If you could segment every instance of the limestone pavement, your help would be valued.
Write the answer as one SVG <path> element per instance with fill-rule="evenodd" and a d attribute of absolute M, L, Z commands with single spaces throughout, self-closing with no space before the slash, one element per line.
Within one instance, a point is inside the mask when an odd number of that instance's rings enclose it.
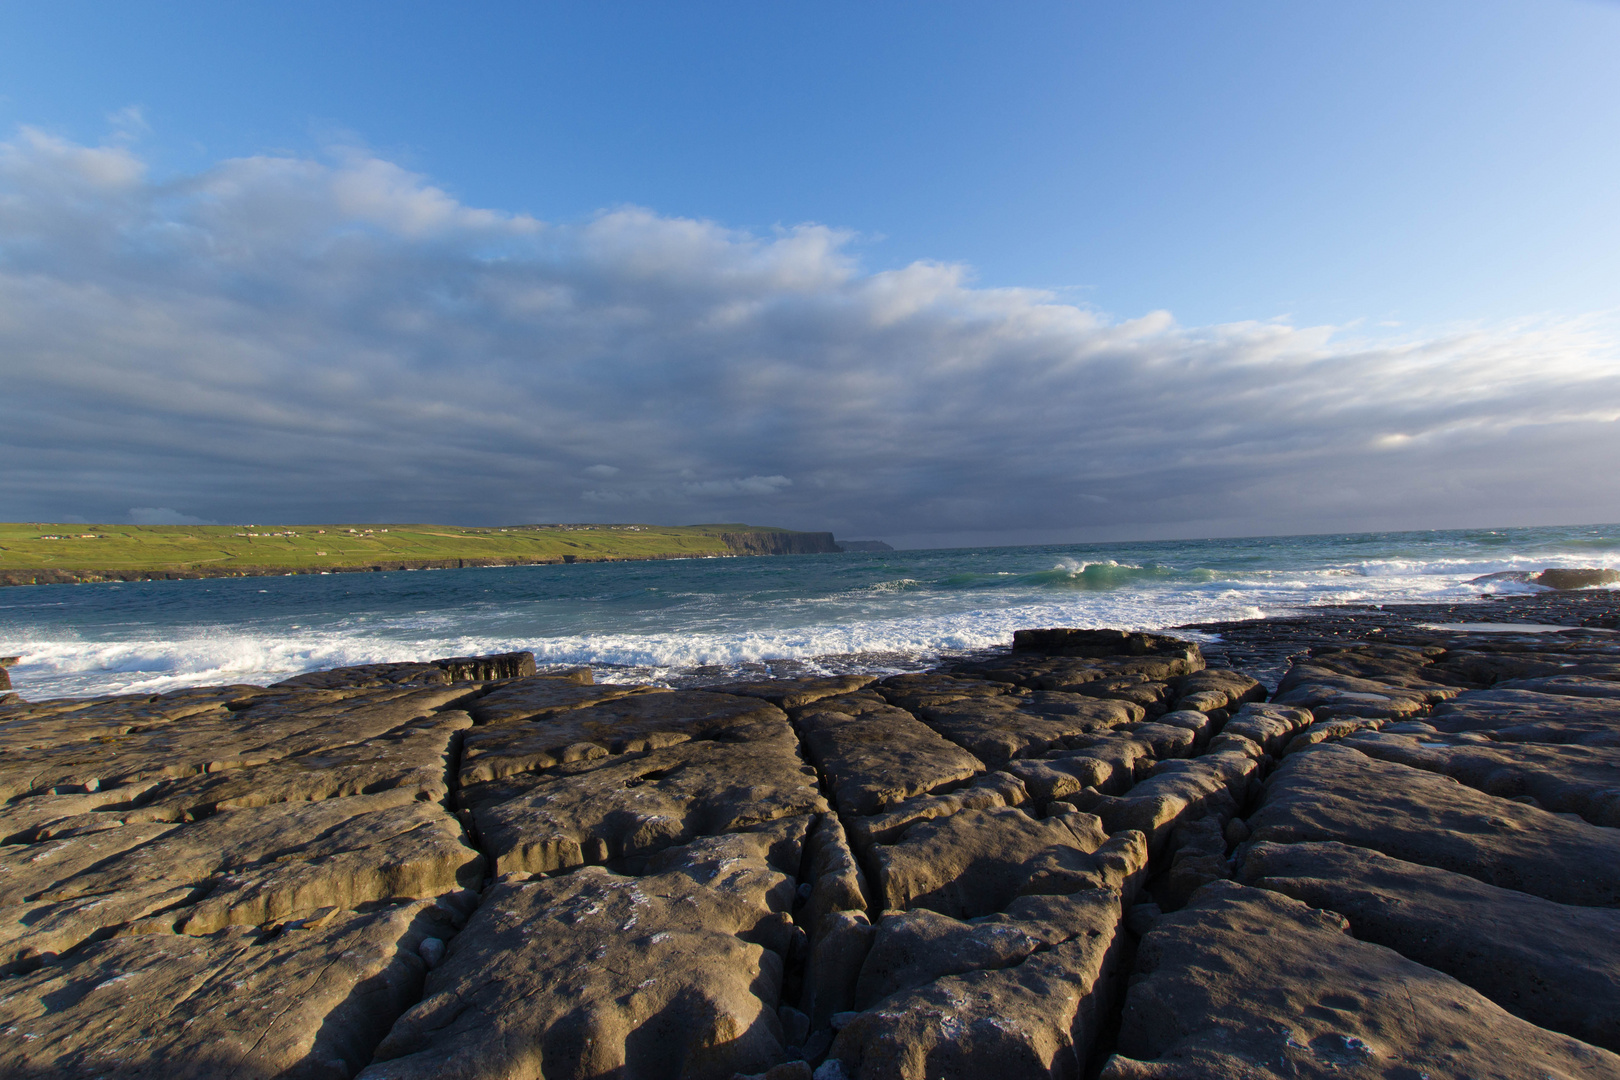
<path fill-rule="evenodd" d="M 1243 672 L 1207 667 L 1197 645 L 1170 637 L 1114 631 L 1021 630 L 1011 649 L 914 675 L 768 680 L 681 690 L 597 685 L 588 670 L 537 672 L 529 654 L 339 669 L 276 685 L 0 705 L 0 1072 L 9 1077 L 640 1078 L 1407 1077 L 1618 1077 L 1620 1064 L 1620 641 L 1594 630 L 1544 635 L 1432 634 L 1420 642 L 1331 644 L 1295 658 L 1273 693 Z"/>

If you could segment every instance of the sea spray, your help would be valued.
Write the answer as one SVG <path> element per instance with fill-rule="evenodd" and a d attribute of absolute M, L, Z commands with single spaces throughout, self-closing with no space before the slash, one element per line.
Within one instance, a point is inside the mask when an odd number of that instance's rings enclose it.
<path fill-rule="evenodd" d="M 1020 626 L 1065 625 L 1158 629 L 1192 622 L 1254 618 L 1331 603 L 1436 600 L 1537 588 L 1515 581 L 1470 582 L 1484 574 L 1557 566 L 1620 566 L 1619 526 L 940 550 L 683 561 L 16 588 L 0 589 L 0 654 L 21 656 L 12 679 L 24 697 L 159 692 L 199 684 L 273 681 L 308 669 L 530 648 L 542 663 L 597 665 L 603 679 L 715 677 L 758 670 L 767 661 L 790 660 L 797 671 L 908 670 L 945 655 L 1005 643 Z"/>

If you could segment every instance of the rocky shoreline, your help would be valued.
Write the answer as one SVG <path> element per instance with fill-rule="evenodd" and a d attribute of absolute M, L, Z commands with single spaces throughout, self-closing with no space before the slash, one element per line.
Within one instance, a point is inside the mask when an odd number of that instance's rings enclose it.
<path fill-rule="evenodd" d="M 1011 647 L 920 674 L 769 680 L 686 690 L 595 684 L 588 669 L 537 672 L 529 653 L 337 669 L 274 685 L 0 705 L 0 1067 L 8 1077 L 645 1077 L 892 1078 L 1620 1077 L 1620 616 L 1612 593 L 1502 597 L 1477 604 L 1333 608 L 1306 619 L 1196 627 L 1205 643 L 1117 631 L 1021 630 Z"/>

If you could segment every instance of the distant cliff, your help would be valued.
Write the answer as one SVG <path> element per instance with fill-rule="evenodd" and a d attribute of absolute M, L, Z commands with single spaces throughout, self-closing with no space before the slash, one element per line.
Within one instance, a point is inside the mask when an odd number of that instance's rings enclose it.
<path fill-rule="evenodd" d="M 719 537 L 732 553 L 739 555 L 774 555 L 836 553 L 843 549 L 835 542 L 832 532 L 761 531 L 723 532 Z"/>

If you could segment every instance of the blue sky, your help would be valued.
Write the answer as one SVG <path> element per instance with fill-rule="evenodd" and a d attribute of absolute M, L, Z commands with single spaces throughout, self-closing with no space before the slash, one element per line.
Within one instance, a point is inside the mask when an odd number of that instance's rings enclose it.
<path fill-rule="evenodd" d="M 1550 0 L 1535 3 L 789 4 L 8 4 L 0 7 L 0 138 L 10 147 L 0 222 L 2 371 L 49 415 L 13 415 L 12 480 L 0 482 L 0 517 L 112 517 L 142 506 L 199 518 L 742 518 L 918 538 L 1103 536 L 1599 520 L 1620 518 L 1620 486 L 1571 485 L 1506 510 L 1491 475 L 1527 482 L 1615 461 L 1615 319 L 1620 293 L 1620 4 Z M 318 369 L 334 385 L 502 370 L 513 387 L 495 438 L 453 437 L 401 478 L 394 453 L 342 475 L 350 493 L 324 501 L 276 485 L 276 446 L 345 426 L 308 400 L 267 407 L 270 373 L 308 382 L 293 359 L 341 341 Z M 1314 449 L 1326 474 L 1294 491 L 1277 482 L 1311 434 L 1278 432 L 1276 458 L 1229 424 L 1189 429 L 1221 483 L 1189 480 L 1186 448 L 1110 458 L 1114 416 L 1197 415 L 1261 364 L 1277 364 L 1260 418 L 1340 433 Z M 460 298 L 413 335 L 385 312 L 517 265 L 599 301 L 596 336 Z M 556 422 L 615 432 L 593 457 L 511 436 L 555 388 L 588 375 L 620 393 L 574 397 Z M 844 363 L 906 396 L 864 458 L 847 447 L 881 417 L 862 402 L 793 399 Z M 123 310 L 164 317 L 142 345 L 28 325 L 42 279 L 84 328 Z M 954 267 L 900 342 L 876 295 L 920 266 Z M 526 225 L 499 237 L 465 214 L 431 235 L 377 210 L 379 193 Z M 974 414 L 973 460 L 918 435 L 943 416 L 965 417 L 998 385 L 1039 398 Z M 351 256 L 330 245 L 345 228 L 374 231 L 338 290 L 297 299 L 300 281 Z M 264 230 L 302 238 L 298 260 L 217 261 Z M 237 461 L 197 419 L 209 407 L 263 438 Z M 772 319 L 729 337 L 689 335 L 742 303 L 771 308 Z M 648 299 L 723 270 L 731 283 L 669 308 Z M 71 148 L 111 155 L 70 207 L 60 196 L 88 166 Z M 637 309 L 675 320 L 606 326 L 634 281 Z M 771 371 L 775 391 L 736 398 L 738 371 Z M 1164 374 L 1135 385 L 1155 363 L 1175 365 L 1186 396 L 1163 402 Z M 177 417 L 166 379 L 209 401 Z M 374 433 L 424 422 L 408 410 L 374 416 Z M 1019 440 L 1032 433 L 1063 449 L 1045 464 Z M 1131 360 L 1097 342 L 1123 334 L 1148 352 Z M 1071 336 L 1011 359 L 1008 350 L 1055 330 Z M 179 233 L 208 234 L 205 247 L 155 251 Z M 858 333 L 827 312 L 868 304 Z M 452 475 L 470 467 L 493 477 L 474 493 Z M 748 449 L 791 429 L 790 453 Z M 313 198 L 335 216 L 283 213 Z M 729 389 L 674 403 L 697 384 Z M 1383 395 L 1355 385 L 1380 371 Z M 98 229 L 112 246 L 75 246 Z"/>

